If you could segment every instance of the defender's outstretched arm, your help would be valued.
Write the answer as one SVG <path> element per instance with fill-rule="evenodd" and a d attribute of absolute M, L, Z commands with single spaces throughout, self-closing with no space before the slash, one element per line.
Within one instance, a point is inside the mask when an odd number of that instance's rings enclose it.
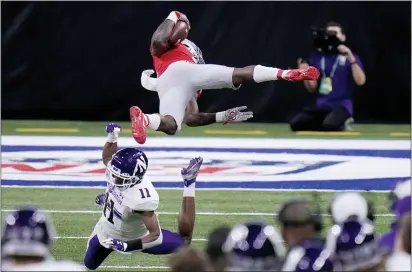
<path fill-rule="evenodd" d="M 112 157 L 117 151 L 118 146 L 117 145 L 117 141 L 119 134 L 122 129 L 121 126 L 115 123 L 109 123 L 106 127 L 106 131 L 108 134 L 108 136 L 102 152 L 102 157 L 103 163 L 107 166 L 108 162 L 110 161 Z"/>

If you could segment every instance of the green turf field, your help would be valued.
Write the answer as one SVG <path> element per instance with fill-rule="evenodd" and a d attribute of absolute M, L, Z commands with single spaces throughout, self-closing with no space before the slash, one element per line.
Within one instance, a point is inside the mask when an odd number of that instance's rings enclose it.
<path fill-rule="evenodd" d="M 376 125 L 354 124 L 352 131 L 344 132 L 321 133 L 309 132 L 295 133 L 291 132 L 287 124 L 244 123 L 230 124 L 227 125 L 217 124 L 201 127 L 183 127 L 178 136 L 204 136 L 243 137 L 256 137 L 289 138 L 299 137 L 318 138 L 383 138 L 401 139 L 410 138 L 411 125 Z M 2 120 L 2 135 L 66 135 L 105 136 L 104 128 L 107 122 L 91 122 L 69 121 L 30 121 Z M 120 122 L 124 129 L 123 133 L 130 134 L 131 122 Z M 160 132 L 147 131 L 151 137 L 156 136 L 165 136 Z"/>
<path fill-rule="evenodd" d="M 94 203 L 95 196 L 104 191 L 100 189 L 48 188 L 3 188 L 1 189 L 2 199 L 2 216 L 9 210 L 23 203 L 35 204 L 44 209 L 49 210 L 56 225 L 58 238 L 53 248 L 53 255 L 58 259 L 71 259 L 82 264 L 86 246 L 87 239 L 100 215 L 100 210 Z M 249 218 L 260 218 L 270 223 L 274 223 L 274 214 L 278 204 L 292 197 L 304 196 L 311 197 L 311 192 L 231 190 L 204 190 L 196 192 L 196 204 L 197 214 L 193 245 L 200 248 L 204 247 L 206 237 L 213 227 L 224 225 L 232 225 Z M 244 123 L 240 124 L 231 124 L 224 126 L 220 124 L 195 128 L 184 127 L 179 136 L 226 137 L 320 138 L 379 139 L 410 139 L 410 125 L 353 125 L 353 131 L 341 133 L 310 133 L 302 134 L 290 132 L 288 124 L 267 124 Z M 2 120 L 2 135 L 62 135 L 85 136 L 106 136 L 105 129 L 106 122 L 18 121 Z M 100 270 L 128 270 L 139 271 L 164 270 L 167 263 L 167 257 L 152 256 L 145 254 L 122 255 L 114 252 L 103 264 Z M 159 218 L 162 227 L 174 231 L 177 226 L 177 213 L 180 209 L 182 194 L 181 190 L 164 190 L 159 190 L 160 197 Z M 382 232 L 387 231 L 393 218 L 387 209 L 387 198 L 386 193 L 375 193 L 369 192 L 368 197 L 376 204 L 377 222 L 377 231 Z M 326 207 L 333 193 L 321 193 L 319 203 L 321 207 L 322 213 L 326 213 Z M 130 136 L 130 122 L 121 122 L 124 129 L 123 134 Z M 149 137 L 170 137 L 161 133 L 149 132 Z M 329 217 L 323 216 L 326 226 L 330 225 Z"/>
<path fill-rule="evenodd" d="M 59 259 L 71 259 L 81 263 L 84 255 L 87 239 L 100 215 L 100 209 L 94 203 L 95 196 L 104 190 L 94 189 L 47 188 L 2 188 L 2 203 L 3 217 L 6 210 L 13 209 L 16 205 L 24 203 L 33 203 L 38 205 L 42 208 L 50 211 L 56 225 L 58 238 L 53 248 L 53 255 Z M 255 218 L 264 220 L 269 223 L 274 223 L 274 214 L 278 204 L 291 197 L 301 196 L 310 198 L 312 193 L 298 192 L 254 191 L 222 191 L 205 190 L 196 192 L 196 207 L 197 213 L 193 245 L 202 249 L 205 244 L 205 239 L 212 228 L 221 225 L 232 225 L 249 218 Z M 114 253 L 103 263 L 101 270 L 146 270 L 164 269 L 167 264 L 167 257 L 142 254 L 125 255 Z M 177 222 L 176 214 L 180 209 L 182 194 L 182 190 L 159 190 L 160 199 L 159 218 L 162 227 L 171 230 L 176 230 Z M 368 193 L 368 198 L 376 204 L 377 222 L 377 228 L 380 233 L 388 230 L 393 217 L 388 216 L 386 195 L 382 193 Z M 333 193 L 322 193 L 319 200 L 322 212 L 326 214 L 326 207 Z M 323 216 L 326 225 L 330 225 L 329 217 Z"/>

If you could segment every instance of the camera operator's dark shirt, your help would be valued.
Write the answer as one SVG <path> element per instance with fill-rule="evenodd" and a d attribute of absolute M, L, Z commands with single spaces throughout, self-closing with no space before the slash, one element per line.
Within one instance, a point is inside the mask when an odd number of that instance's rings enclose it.
<path fill-rule="evenodd" d="M 342 55 L 327 55 L 323 53 L 313 53 L 311 56 L 309 61 L 311 65 L 319 69 L 322 77 L 324 72 L 328 78 L 337 59 L 337 64 L 336 69 L 331 79 L 332 81 L 332 91 L 326 95 L 319 94 L 316 103 L 317 107 L 324 108 L 344 107 L 352 116 L 353 112 L 353 107 L 351 97 L 351 89 L 354 85 L 351 65 L 347 58 Z M 354 54 L 354 56 L 358 64 L 363 71 L 363 66 L 358 55 Z M 322 71 L 321 63 L 322 57 L 325 57 L 325 71 Z M 318 82 L 318 89 L 320 86 L 320 79 Z"/>

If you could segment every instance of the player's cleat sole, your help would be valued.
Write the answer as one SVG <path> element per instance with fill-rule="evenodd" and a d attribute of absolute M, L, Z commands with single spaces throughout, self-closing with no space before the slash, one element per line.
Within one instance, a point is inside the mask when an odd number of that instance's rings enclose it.
<path fill-rule="evenodd" d="M 140 108 L 136 106 L 134 106 L 129 109 L 130 118 L 132 123 L 132 135 L 136 142 L 140 144 L 144 144 L 146 142 L 146 138 L 147 134 L 146 133 L 146 129 L 144 123 L 144 115 Z"/>
<path fill-rule="evenodd" d="M 318 79 L 320 75 L 320 71 L 316 68 L 312 66 L 307 67 L 309 68 L 303 69 L 294 69 L 289 72 L 285 77 L 285 80 L 292 81 L 314 80 L 316 80 Z"/>

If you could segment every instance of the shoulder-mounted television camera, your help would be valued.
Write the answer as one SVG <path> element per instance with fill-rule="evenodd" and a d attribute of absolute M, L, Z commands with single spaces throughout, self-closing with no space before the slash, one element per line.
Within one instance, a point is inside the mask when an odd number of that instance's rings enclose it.
<path fill-rule="evenodd" d="M 315 49 L 319 52 L 323 52 L 329 54 L 338 54 L 338 52 L 337 47 L 342 43 L 336 36 L 336 31 L 328 31 L 323 28 L 320 28 L 312 27 L 312 31 L 314 44 Z"/>

